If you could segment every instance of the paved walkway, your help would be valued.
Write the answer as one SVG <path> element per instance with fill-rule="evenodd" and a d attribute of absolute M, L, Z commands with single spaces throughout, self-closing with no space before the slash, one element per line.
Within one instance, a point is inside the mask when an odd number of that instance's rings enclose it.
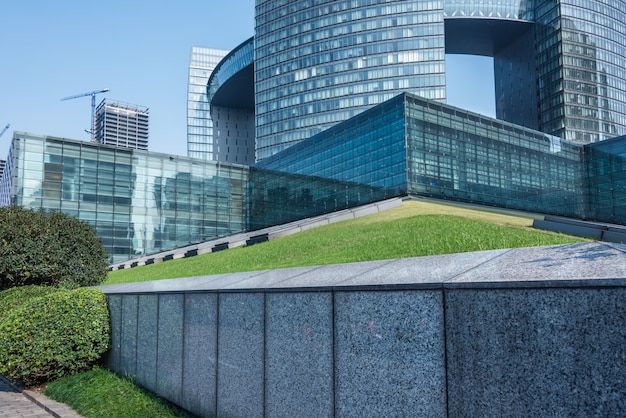
<path fill-rule="evenodd" d="M 42 395 L 32 391 L 26 390 L 22 392 L 17 390 L 2 376 L 0 376 L 0 417 L 5 418 L 48 418 L 52 417 L 61 418 L 81 418 L 78 414 L 66 405 L 52 400 Z"/>

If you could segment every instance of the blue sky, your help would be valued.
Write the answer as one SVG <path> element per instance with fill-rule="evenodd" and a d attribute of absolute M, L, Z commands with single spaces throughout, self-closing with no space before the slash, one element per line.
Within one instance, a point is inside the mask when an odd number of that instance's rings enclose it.
<path fill-rule="evenodd" d="M 185 0 L 178 2 L 159 0 L 109 0 L 102 2 L 79 0 L 21 0 L 1 2 L 0 11 L 0 131 L 8 122 L 12 126 L 0 139 L 0 159 L 6 159 L 13 130 L 87 140 L 91 121 L 91 97 L 60 101 L 64 97 L 109 87 L 109 92 L 97 96 L 96 105 L 103 98 L 149 107 L 150 113 L 149 150 L 186 156 L 186 100 L 188 69 L 191 47 L 196 45 L 230 50 L 254 34 L 254 0 Z M 472 57 L 448 57 L 448 103 L 486 114 L 494 113 L 491 63 L 489 59 Z"/>

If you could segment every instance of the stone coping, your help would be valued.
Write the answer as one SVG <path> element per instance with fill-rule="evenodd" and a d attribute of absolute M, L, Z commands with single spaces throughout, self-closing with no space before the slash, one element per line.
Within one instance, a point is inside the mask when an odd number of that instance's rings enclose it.
<path fill-rule="evenodd" d="M 626 286 L 626 245 L 594 242 L 572 244 L 484 251 L 377 261 L 244 272 L 99 286 L 105 294 L 132 293 L 219 291 L 235 292 L 244 291 L 304 291 L 341 290 L 411 288 L 420 289 L 501 287 L 505 288 L 550 287 Z"/>

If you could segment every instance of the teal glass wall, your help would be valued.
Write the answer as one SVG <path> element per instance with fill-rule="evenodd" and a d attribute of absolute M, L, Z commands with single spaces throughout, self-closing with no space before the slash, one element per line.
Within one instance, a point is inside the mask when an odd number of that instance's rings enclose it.
<path fill-rule="evenodd" d="M 14 136 L 10 162 L 12 177 L 10 203 L 29 208 L 42 208 L 61 211 L 85 221 L 94 226 L 113 262 L 182 246 L 246 230 L 245 207 L 245 192 L 248 179 L 248 167 L 210 162 L 65 139 L 33 135 L 17 132 Z"/>
<path fill-rule="evenodd" d="M 531 211 L 578 217 L 586 205 L 583 189 L 582 147 L 536 131 L 442 104 L 407 95 L 407 134 L 408 138 L 407 167 L 409 182 L 409 193 Z"/>
<path fill-rule="evenodd" d="M 588 202 L 585 186 L 582 146 L 565 142 L 556 137 L 405 93 L 267 159 L 257 163 L 257 167 L 359 183 L 383 188 L 386 196 L 419 195 L 536 212 L 577 217 L 586 217 Z"/>
<path fill-rule="evenodd" d="M 41 208 L 60 211 L 92 224 L 109 253 L 111 263 L 185 246 L 240 232 L 258 229 L 382 200 L 398 193 L 398 187 L 391 192 L 384 187 L 386 180 L 382 179 L 374 186 L 354 181 L 346 181 L 302 174 L 288 173 L 227 163 L 214 162 L 52 137 L 15 132 L 5 174 L 0 182 L 0 201 L 3 206 L 13 204 L 29 208 Z M 369 159 L 384 160 L 385 150 L 372 150 Z M 366 176 L 366 168 L 361 168 L 362 175 Z"/>
<path fill-rule="evenodd" d="M 337 125 L 301 143 L 295 145 L 282 152 L 257 163 L 256 167 L 285 172 L 364 184 L 385 189 L 388 196 L 398 196 L 406 193 L 406 160 L 404 119 L 404 96 L 400 95 L 349 120 Z"/>
<path fill-rule="evenodd" d="M 252 168 L 250 174 L 250 180 L 248 192 L 249 199 L 248 224 L 251 231 L 307 218 L 384 200 L 393 196 L 392 191 L 379 186 L 373 186 L 361 183 L 335 180 L 316 176 L 308 176 L 264 169 Z"/>
<path fill-rule="evenodd" d="M 587 218 L 622 224 L 626 224 L 626 135 L 596 144 L 591 144 L 585 147 L 585 154 L 588 197 L 590 204 Z"/>

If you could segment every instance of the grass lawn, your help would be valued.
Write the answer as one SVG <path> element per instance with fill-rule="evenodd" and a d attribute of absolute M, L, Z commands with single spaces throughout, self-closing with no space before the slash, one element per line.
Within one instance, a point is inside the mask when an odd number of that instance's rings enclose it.
<path fill-rule="evenodd" d="M 376 214 L 307 230 L 297 234 L 248 247 L 242 247 L 144 266 L 110 272 L 104 284 L 112 284 L 268 269 L 355 262 L 509 248 L 570 243 L 584 241 L 580 238 L 532 229 L 532 217 L 518 216 L 493 210 L 480 210 L 425 201 L 406 201 L 400 207 Z"/>
<path fill-rule="evenodd" d="M 178 417 L 194 417 L 159 397 L 138 387 L 128 379 L 121 378 L 112 372 L 105 369 L 96 368 L 90 371 L 63 378 L 48 384 L 44 391 L 45 395 L 52 399 L 69 405 L 81 415 L 87 418 L 113 418 Z"/>

